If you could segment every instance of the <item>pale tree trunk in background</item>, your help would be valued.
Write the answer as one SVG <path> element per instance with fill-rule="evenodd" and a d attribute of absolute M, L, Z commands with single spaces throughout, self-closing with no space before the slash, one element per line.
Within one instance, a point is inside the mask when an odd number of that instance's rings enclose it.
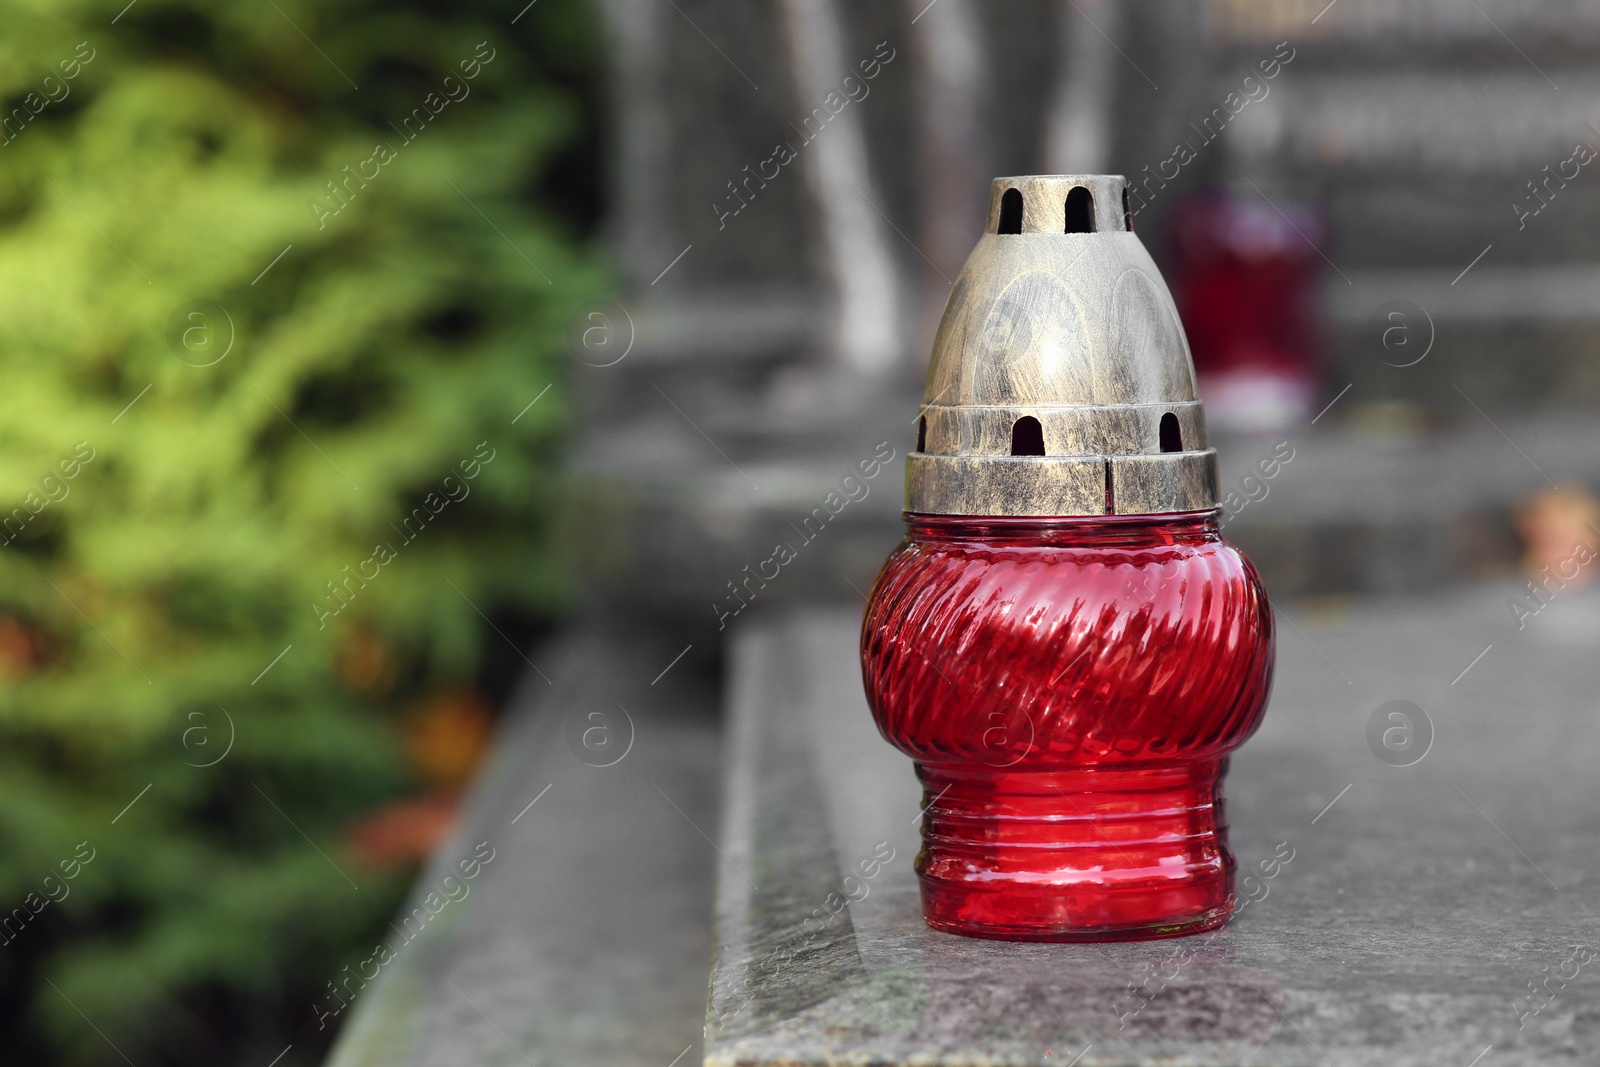
<path fill-rule="evenodd" d="M 1159 172 L 1159 163 L 1171 155 L 1177 143 L 1195 136 L 1188 123 L 1193 113 L 1205 113 L 1201 100 L 1209 93 L 1213 46 L 1207 38 L 1203 6 L 1188 0 L 1143 0 L 1133 3 L 1122 0 L 1116 25 L 1100 24 L 1132 58 L 1126 62 L 1102 39 L 1115 72 L 1122 74 L 1121 92 L 1114 92 L 1111 107 L 1114 157 L 1104 163 L 1107 170 L 1124 173 L 1132 184 Z M 1183 189 L 1194 187 L 1198 175 L 1190 172 L 1146 204 L 1135 220 L 1135 228 L 1144 231 L 1143 239 L 1164 270 L 1171 211 L 1181 203 Z M 1147 86 L 1141 72 L 1159 80 L 1159 91 Z"/>
<path fill-rule="evenodd" d="M 986 123 L 989 112 L 991 76 L 977 4 L 970 0 L 946 0 L 929 9 L 926 0 L 910 0 L 914 37 L 921 158 L 918 176 L 922 197 L 919 249 L 923 255 L 915 359 L 926 359 L 951 285 L 983 228 L 993 159 Z"/>
<path fill-rule="evenodd" d="M 903 335 L 902 286 L 895 259 L 886 242 L 887 224 L 877 209 L 883 206 L 871 181 L 860 103 L 851 102 L 829 117 L 819 133 L 801 133 L 794 144 L 817 212 L 827 273 L 837 299 L 832 346 L 835 358 L 847 368 L 873 377 L 885 376 L 901 363 L 907 340 Z M 781 0 L 782 13 L 802 117 L 811 115 L 814 108 L 829 116 L 824 100 L 832 92 L 843 98 L 842 79 L 861 74 L 846 55 L 844 35 L 833 0 Z"/>
<path fill-rule="evenodd" d="M 1110 164 L 1116 63 L 1122 62 L 1117 52 L 1123 32 L 1120 5 L 1113 0 L 1062 0 L 1059 6 L 1060 56 L 1043 136 L 1043 170 L 1047 173 L 1104 173 Z"/>
<path fill-rule="evenodd" d="M 656 0 L 602 0 L 610 66 L 611 116 L 615 131 L 610 149 L 614 156 L 606 170 L 611 177 L 611 216 L 606 223 L 633 291 L 642 291 L 678 251 L 662 223 L 673 216 L 668 206 L 666 180 L 670 172 L 669 144 L 670 122 L 661 87 L 662 5 Z"/>

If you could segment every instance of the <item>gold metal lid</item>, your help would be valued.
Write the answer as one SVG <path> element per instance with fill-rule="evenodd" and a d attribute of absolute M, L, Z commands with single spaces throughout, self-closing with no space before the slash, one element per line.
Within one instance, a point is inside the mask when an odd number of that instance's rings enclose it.
<path fill-rule="evenodd" d="M 1209 448 L 1188 345 L 1173 300 L 1153 261 L 1132 228 L 1124 177 L 1117 175 L 1061 175 L 1000 178 L 993 181 L 986 229 L 953 286 L 933 347 L 916 450 L 908 458 L 906 509 L 915 513 L 999 516 L 1062 516 L 1166 513 L 1212 509 L 1218 497 L 1215 452 Z"/>

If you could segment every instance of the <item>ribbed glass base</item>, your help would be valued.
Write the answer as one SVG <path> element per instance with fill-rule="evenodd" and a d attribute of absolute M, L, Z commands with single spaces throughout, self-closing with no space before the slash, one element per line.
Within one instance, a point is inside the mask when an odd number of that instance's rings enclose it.
<path fill-rule="evenodd" d="M 1035 941 L 1108 941 L 1173 937 L 1218 928 L 1233 910 L 1233 859 L 1228 849 L 1220 785 L 1225 761 L 1211 760 L 1158 768 L 999 772 L 917 765 L 927 793 L 923 824 L 924 847 L 917 860 L 925 918 L 934 928 L 969 936 Z"/>

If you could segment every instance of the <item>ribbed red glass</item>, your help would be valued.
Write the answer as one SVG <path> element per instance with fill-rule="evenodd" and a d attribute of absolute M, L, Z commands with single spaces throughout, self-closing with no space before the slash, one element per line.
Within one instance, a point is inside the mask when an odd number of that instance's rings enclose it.
<path fill-rule="evenodd" d="M 1176 936 L 1219 927 L 1233 910 L 1235 862 L 1227 847 L 1221 784 L 1228 757 L 1258 726 L 1270 691 L 1274 644 L 1272 612 L 1253 568 L 1237 550 L 1220 539 L 1214 511 L 1166 515 L 1023 519 L 908 515 L 909 535 L 884 565 L 869 599 L 862 635 L 862 659 L 869 704 L 883 736 L 914 759 L 925 789 L 924 846 L 916 861 L 926 921 L 935 928 L 975 936 L 1015 940 L 1102 941 Z"/>

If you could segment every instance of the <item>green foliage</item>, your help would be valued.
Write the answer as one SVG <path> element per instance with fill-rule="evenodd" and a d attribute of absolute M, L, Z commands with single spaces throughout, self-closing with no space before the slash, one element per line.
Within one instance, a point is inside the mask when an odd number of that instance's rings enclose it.
<path fill-rule="evenodd" d="M 479 613 L 537 615 L 558 609 L 564 587 L 551 544 L 566 325 L 574 307 L 604 282 L 544 194 L 546 168 L 583 133 L 582 93 L 572 91 L 593 30 L 583 7 L 545 0 L 512 27 L 502 5 L 289 0 L 140 0 L 136 5 L 34 0 L 11 4 L 0 46 L 0 95 L 11 123 L 0 131 L 0 375 L 0 912 L 21 907 L 85 840 L 95 857 L 0 950 L 1 1031 L 18 1059 L 122 1063 L 86 1017 L 138 1063 L 218 1062 L 277 1051 L 314 1021 L 309 999 L 382 928 L 410 872 L 361 866 L 343 841 L 352 819 L 412 789 L 396 723 L 416 698 L 472 679 L 495 635 Z M 361 639 L 386 663 L 390 683 L 354 681 L 342 658 Z M 326 584 L 377 566 L 378 576 L 344 585 L 344 608 Z M 400 528 L 416 507 L 428 521 L 408 544 Z M 460 463 L 493 454 L 470 481 Z M 419 108 L 410 141 L 394 128 Z M 389 563 L 366 563 L 382 543 L 394 552 Z M 444 497 L 449 474 L 465 499 Z"/>

